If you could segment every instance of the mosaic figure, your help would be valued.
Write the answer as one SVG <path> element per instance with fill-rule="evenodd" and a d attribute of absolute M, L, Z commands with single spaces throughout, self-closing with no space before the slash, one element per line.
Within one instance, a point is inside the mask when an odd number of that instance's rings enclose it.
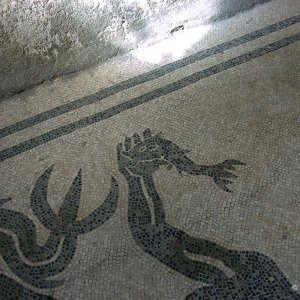
<path fill-rule="evenodd" d="M 286 278 L 275 262 L 264 254 L 253 251 L 232 251 L 232 260 L 236 263 L 227 265 L 229 267 L 234 271 L 235 275 L 222 283 L 220 282 L 213 286 L 208 286 L 197 289 L 187 296 L 185 300 L 205 300 L 209 299 L 220 300 L 229 300 L 234 299 L 241 300 L 245 300 L 249 299 L 254 300 L 300 300 L 300 296 Z"/>
<path fill-rule="evenodd" d="M 30 203 L 32 211 L 44 227 L 50 230 L 50 235 L 44 245 L 40 246 L 36 241 L 37 235 L 37 230 L 33 221 L 22 213 L 1 207 L 0 212 L 0 228 L 7 230 L 12 233 L 17 237 L 20 251 L 26 259 L 32 263 L 44 262 L 39 265 L 30 265 L 23 261 L 19 254 L 13 235 L 0 231 L 0 253 L 7 265 L 15 275 L 25 282 L 37 288 L 52 288 L 63 284 L 63 280 L 51 280 L 48 278 L 57 275 L 67 268 L 74 256 L 76 248 L 78 236 L 89 232 L 95 229 L 109 219 L 116 210 L 119 192 L 116 180 L 112 177 L 110 192 L 103 203 L 93 212 L 81 220 L 77 220 L 77 215 L 80 203 L 82 181 L 81 180 L 81 169 L 71 184 L 57 215 L 47 201 L 48 185 L 49 180 L 53 167 L 49 167 L 38 179 L 31 194 Z M 1 200 L 1 205 L 10 200 L 9 198 Z M 56 260 L 50 260 L 57 254 Z M 6 278 L 6 282 L 12 281 L 12 279 Z"/>
<path fill-rule="evenodd" d="M 293 292 L 290 284 L 274 262 L 265 255 L 252 251 L 237 251 L 228 249 L 208 240 L 193 237 L 179 229 L 166 223 L 164 209 L 159 195 L 156 190 L 152 175 L 161 165 L 174 166 L 180 173 L 185 172 L 192 175 L 203 175 L 210 176 L 219 188 L 227 192 L 232 192 L 227 186 L 237 176 L 227 170 L 235 170 L 235 165 L 245 165 L 237 160 L 228 160 L 215 165 L 197 165 L 186 156 L 187 150 L 183 150 L 172 142 L 157 135 L 152 135 L 148 128 L 143 134 L 143 139 L 136 133 L 130 138 L 126 138 L 124 143 L 117 146 L 119 169 L 127 180 L 129 192 L 128 199 L 128 220 L 133 238 L 142 250 L 159 260 L 163 264 L 189 278 L 212 285 L 195 291 L 186 299 L 221 299 L 225 296 L 229 297 L 224 299 L 273 299 L 277 298 L 255 298 L 253 293 L 257 291 L 266 296 L 273 295 L 290 295 L 295 298 L 279 298 L 283 299 L 299 299 L 297 294 Z M 235 273 L 235 277 L 229 277 L 220 269 L 207 263 L 192 259 L 187 256 L 186 252 L 213 258 L 221 262 Z M 151 215 L 151 211 L 147 199 L 153 201 L 154 216 Z M 245 294 L 239 293 L 239 289 L 246 289 Z"/>

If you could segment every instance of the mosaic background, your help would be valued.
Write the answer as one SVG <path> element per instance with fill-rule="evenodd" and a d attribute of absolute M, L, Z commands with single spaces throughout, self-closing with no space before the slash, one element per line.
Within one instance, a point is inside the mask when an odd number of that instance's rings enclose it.
<path fill-rule="evenodd" d="M 292 7 L 277 15 L 262 11 L 264 25 L 256 21 L 247 28 L 237 21 L 223 21 L 224 32 L 231 26 L 235 31 L 223 40 L 209 40 L 180 60 L 154 66 L 144 63 L 138 71 L 135 67 L 136 61 L 129 56 L 117 59 L 101 67 L 46 84 L 1 103 L 1 136 L 0 269 L 0 298 L 7 299 L 130 299 L 300 299 L 297 289 L 300 285 L 299 154 L 299 58 L 300 18 Z"/>

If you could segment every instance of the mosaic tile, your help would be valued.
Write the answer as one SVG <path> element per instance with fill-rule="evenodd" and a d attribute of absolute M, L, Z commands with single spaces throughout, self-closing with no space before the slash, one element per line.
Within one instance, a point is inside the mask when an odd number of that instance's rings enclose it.
<path fill-rule="evenodd" d="M 299 16 L 287 9 L 283 20 L 269 16 L 270 22 L 263 27 L 260 22 L 251 33 L 237 34 L 225 41 L 165 65 L 148 68 L 147 72 L 134 77 L 119 76 L 116 84 L 111 85 L 102 77 L 104 88 L 93 94 L 77 99 L 75 91 L 69 102 L 29 117 L 25 110 L 36 111 L 30 102 L 20 106 L 15 124 L 8 122 L 0 131 L 1 144 L 0 223 L 0 299 L 256 299 L 299 299 L 300 272 L 299 247 L 299 137 L 299 67 L 297 63 L 300 37 Z M 105 105 L 89 106 L 106 99 Z M 50 84 L 39 88 L 47 90 L 53 88 Z"/>
<path fill-rule="evenodd" d="M 159 68 L 115 85 L 97 93 L 94 95 L 88 96 L 83 98 L 53 109 L 17 123 L 13 125 L 0 129 L 0 138 L 26 128 L 68 112 L 101 100 L 107 97 L 123 90 L 163 76 L 179 68 L 181 68 L 214 54 L 221 53 L 226 50 L 243 44 L 284 28 L 300 22 L 300 16 L 295 16 L 264 28 L 227 42 L 218 45 L 210 49 L 205 50 L 172 63 L 163 66 Z"/>

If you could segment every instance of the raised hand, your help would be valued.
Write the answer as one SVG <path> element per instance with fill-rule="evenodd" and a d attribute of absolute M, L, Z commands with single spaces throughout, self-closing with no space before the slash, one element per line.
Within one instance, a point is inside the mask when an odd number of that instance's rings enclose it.
<path fill-rule="evenodd" d="M 119 171 L 126 177 L 124 178 L 129 178 L 130 176 L 130 175 L 126 167 L 128 167 L 131 162 L 130 159 L 126 156 L 124 154 L 123 144 L 121 143 L 120 142 L 117 146 L 117 153 L 118 165 Z"/>
<path fill-rule="evenodd" d="M 233 179 L 238 178 L 236 177 L 238 176 L 231 172 L 227 171 L 228 170 L 235 170 L 235 166 L 238 165 L 244 165 L 246 164 L 238 160 L 231 159 L 229 160 L 225 160 L 224 162 L 211 166 L 209 171 L 207 175 L 211 176 L 218 187 L 222 189 L 227 192 L 232 192 L 227 186 L 227 184 L 233 183 Z"/>
<path fill-rule="evenodd" d="M 180 174 L 184 172 L 191 175 L 205 175 L 210 176 L 218 187 L 227 192 L 233 192 L 226 186 L 229 184 L 237 177 L 234 173 L 230 172 L 235 170 L 235 166 L 240 165 L 245 165 L 244 163 L 238 160 L 231 159 L 214 165 L 201 165 L 196 163 L 187 157 L 187 151 L 182 149 L 173 142 L 161 137 L 158 135 L 153 136 L 150 130 L 146 129 L 141 136 L 135 132 L 132 137 L 126 137 L 124 144 L 120 144 L 117 146 L 119 170 L 127 179 L 131 174 L 134 176 L 143 176 L 153 174 L 161 165 L 175 166 Z"/>
<path fill-rule="evenodd" d="M 134 176 L 141 176 L 153 174 L 161 165 L 166 164 L 165 160 L 163 158 L 163 153 L 161 148 L 159 144 L 156 143 L 157 135 L 152 136 L 150 129 L 146 129 L 141 137 L 138 133 L 134 133 L 132 137 L 126 137 L 124 144 L 120 144 L 117 146 L 118 158 L 119 170 L 125 177 L 130 176 L 131 173 Z"/>
<path fill-rule="evenodd" d="M 140 135 L 138 133 L 134 133 L 132 137 L 126 137 L 124 143 L 119 143 L 117 146 L 117 155 L 119 171 L 127 178 L 131 176 L 129 172 L 129 169 L 133 174 L 134 172 L 135 166 L 137 162 L 131 157 L 130 156 L 130 152 L 137 144 L 141 143 L 142 139 Z M 148 134 L 152 135 L 149 129 L 146 129 L 143 134 L 144 139 Z"/>

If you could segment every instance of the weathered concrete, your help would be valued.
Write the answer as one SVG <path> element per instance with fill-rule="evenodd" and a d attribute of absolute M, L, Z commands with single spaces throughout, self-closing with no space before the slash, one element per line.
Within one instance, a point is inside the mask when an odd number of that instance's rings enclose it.
<path fill-rule="evenodd" d="M 0 70 L 0 98 L 6 97 L 49 79 L 85 68 L 104 60 L 138 47 L 141 42 L 154 43 L 168 36 L 171 30 L 180 25 L 188 27 L 234 15 L 236 12 L 247 9 L 258 3 L 266 2 L 270 0 L 203 0 L 199 1 L 191 0 L 123 0 L 117 1 L 111 0 L 2 0 L 0 4 L 0 55 L 1 59 Z"/>

